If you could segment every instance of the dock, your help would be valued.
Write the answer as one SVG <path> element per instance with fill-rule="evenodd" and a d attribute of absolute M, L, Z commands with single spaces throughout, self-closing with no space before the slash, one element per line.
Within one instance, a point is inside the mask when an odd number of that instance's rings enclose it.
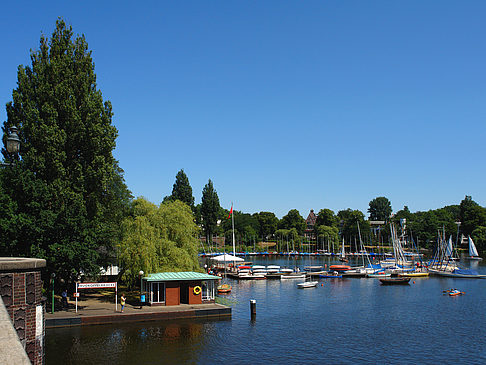
<path fill-rule="evenodd" d="M 76 314 L 73 303 L 70 303 L 69 311 L 65 309 L 51 313 L 46 313 L 45 318 L 45 324 L 46 328 L 108 324 L 135 322 L 158 321 L 163 321 L 179 319 L 202 319 L 206 318 L 211 319 L 231 319 L 232 311 L 230 307 L 215 303 L 192 305 L 185 304 L 170 306 L 141 306 L 143 307 L 129 305 L 125 306 L 124 313 L 120 312 L 120 305 L 118 305 L 118 310 L 115 312 L 115 304 L 96 300 L 90 300 L 85 302 L 81 302 L 80 308 Z"/>

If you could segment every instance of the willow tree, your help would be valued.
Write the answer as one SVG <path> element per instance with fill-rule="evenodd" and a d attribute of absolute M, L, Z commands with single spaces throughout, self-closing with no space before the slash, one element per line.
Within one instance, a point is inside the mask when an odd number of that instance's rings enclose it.
<path fill-rule="evenodd" d="M 84 36 L 74 36 L 72 28 L 59 18 L 51 38 L 41 36 L 39 49 L 31 52 L 31 66 L 19 66 L 17 88 L 13 90 L 13 100 L 6 104 L 7 120 L 3 125 L 4 132 L 14 125 L 18 127 L 21 144 L 20 158 L 13 167 L 3 169 L 0 179 L 2 201 L 8 208 L 8 213 L 0 225 L 0 254 L 41 257 L 46 259 L 50 271 L 67 280 L 75 279 L 80 273 L 96 273 L 103 262 L 99 261 L 100 253 L 109 251 L 119 236 L 119 224 L 130 199 L 130 194 L 125 185 L 122 172 L 112 154 L 118 130 L 112 125 L 112 107 L 110 101 L 104 101 L 101 92 L 97 87 L 93 61 Z M 2 150 L 5 159 L 7 151 Z"/>
<path fill-rule="evenodd" d="M 122 276 L 127 283 L 133 284 L 137 278 L 139 271 L 142 270 L 146 273 L 153 273 L 163 271 L 200 271 L 197 256 L 197 234 L 198 228 L 194 222 L 193 216 L 190 207 L 180 201 L 170 201 L 162 204 L 158 207 L 142 198 L 133 201 L 133 215 L 124 219 L 122 226 L 123 237 L 118 247 L 118 258 L 123 271 Z"/>

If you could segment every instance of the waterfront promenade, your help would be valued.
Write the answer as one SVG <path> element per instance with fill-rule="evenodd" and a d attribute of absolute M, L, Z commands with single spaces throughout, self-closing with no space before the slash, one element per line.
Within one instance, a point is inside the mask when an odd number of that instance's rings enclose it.
<path fill-rule="evenodd" d="M 69 305 L 69 310 L 59 310 L 52 313 L 46 313 L 46 328 L 103 324 L 135 322 L 155 321 L 194 318 L 231 318 L 231 308 L 217 303 L 208 304 L 192 305 L 184 304 L 172 306 L 143 306 L 127 304 L 122 314 L 120 303 L 116 312 L 114 302 L 108 302 L 105 298 L 96 296 L 90 296 L 78 301 L 78 311 L 76 314 L 73 300 Z"/>

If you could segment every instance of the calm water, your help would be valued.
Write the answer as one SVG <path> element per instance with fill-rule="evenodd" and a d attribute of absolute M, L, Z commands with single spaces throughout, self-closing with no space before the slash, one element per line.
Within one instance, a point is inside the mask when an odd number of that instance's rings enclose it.
<path fill-rule="evenodd" d="M 408 286 L 380 286 L 378 279 L 321 279 L 318 288 L 296 289 L 297 280 L 231 281 L 233 292 L 225 297 L 233 309 L 232 320 L 216 321 L 200 321 L 190 320 L 156 323 L 96 326 L 81 328 L 50 329 L 46 334 L 46 364 L 191 364 L 248 363 L 259 364 L 267 362 L 277 364 L 350 364 L 355 363 L 378 364 L 486 364 L 486 279 L 415 278 L 415 283 Z M 325 257 L 297 259 L 251 259 L 255 264 L 299 266 L 336 263 Z M 465 291 L 466 295 L 458 297 L 443 296 L 441 291 L 452 287 Z M 249 299 L 257 300 L 257 314 L 255 322 L 250 320 Z M 486 265 L 473 263 L 480 273 L 486 273 Z M 464 262 L 462 266 L 469 267 L 469 262 Z"/>

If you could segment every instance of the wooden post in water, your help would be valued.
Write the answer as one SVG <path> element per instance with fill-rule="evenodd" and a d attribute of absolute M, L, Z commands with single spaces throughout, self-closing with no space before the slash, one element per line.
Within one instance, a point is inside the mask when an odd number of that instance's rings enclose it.
<path fill-rule="evenodd" d="M 251 319 L 254 320 L 256 316 L 256 300 L 252 299 L 251 301 L 250 299 L 250 305 Z"/>

